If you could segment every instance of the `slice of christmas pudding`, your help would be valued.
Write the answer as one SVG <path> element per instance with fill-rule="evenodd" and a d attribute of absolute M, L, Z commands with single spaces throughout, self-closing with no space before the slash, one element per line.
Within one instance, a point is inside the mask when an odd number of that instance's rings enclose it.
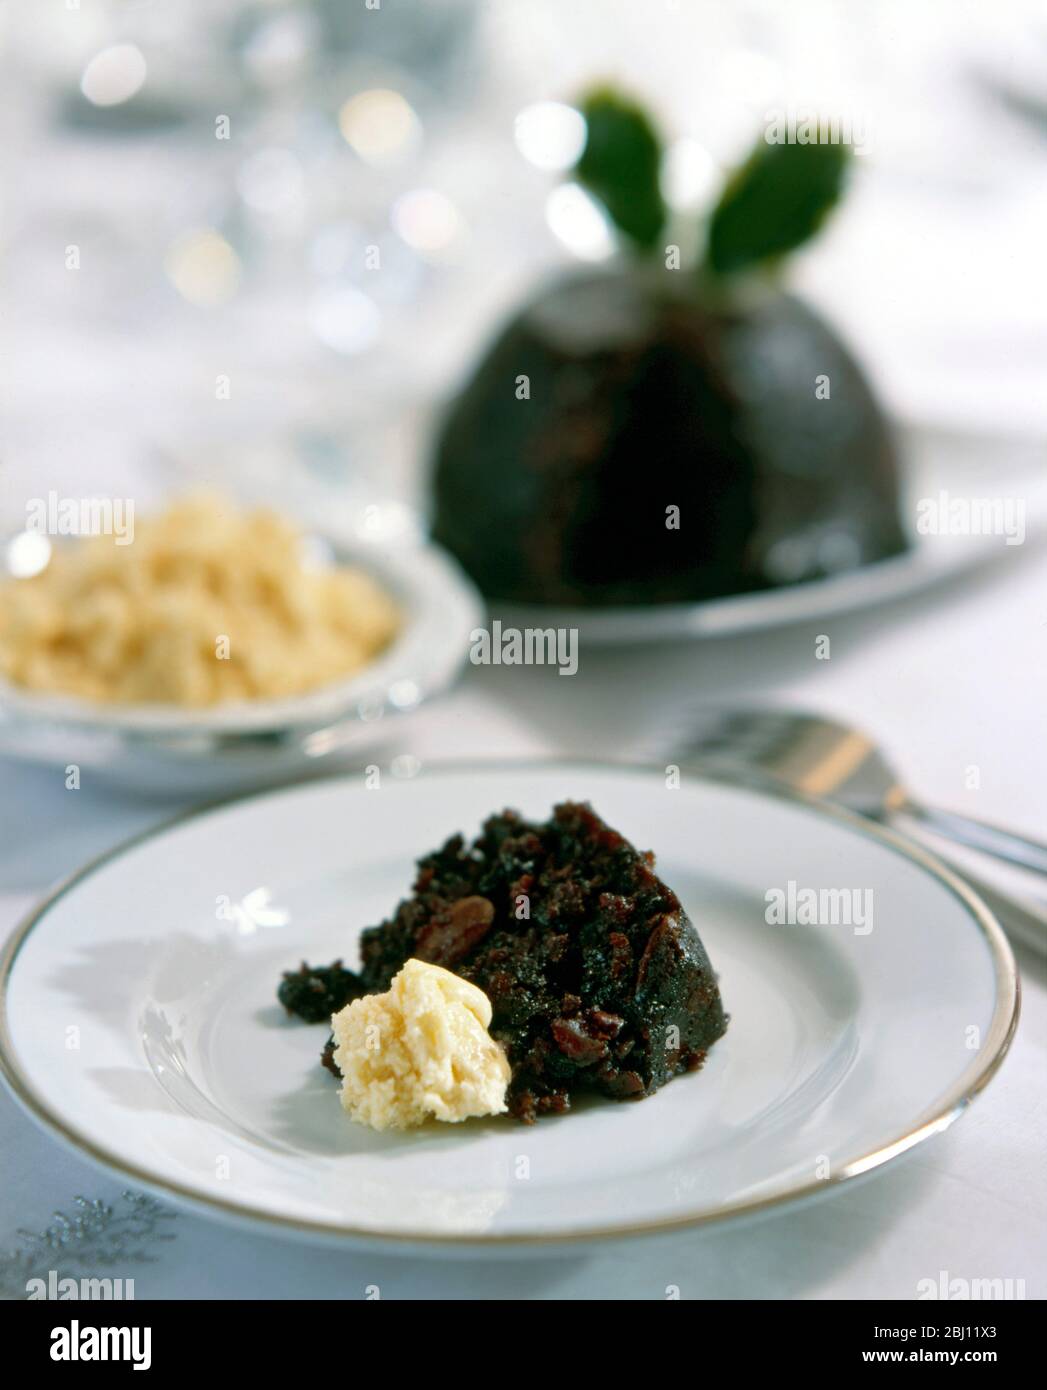
<path fill-rule="evenodd" d="M 360 984 L 365 992 L 385 991 L 409 958 L 441 966 L 480 987 L 492 1004 L 491 1036 L 504 1047 L 512 1071 L 507 1098 L 510 1112 L 528 1123 L 541 1113 L 567 1111 L 572 1094 L 591 1091 L 615 1098 L 646 1097 L 680 1072 L 696 1070 L 727 1025 L 716 978 L 697 932 L 674 892 L 655 874 L 653 853 L 639 853 L 586 804 L 567 802 L 555 807 L 547 824 L 529 823 L 512 810 L 490 817 L 472 846 L 460 834 L 420 861 L 413 896 L 401 902 L 392 919 L 362 932 Z M 336 1071 L 330 1046 L 324 1062 Z"/>

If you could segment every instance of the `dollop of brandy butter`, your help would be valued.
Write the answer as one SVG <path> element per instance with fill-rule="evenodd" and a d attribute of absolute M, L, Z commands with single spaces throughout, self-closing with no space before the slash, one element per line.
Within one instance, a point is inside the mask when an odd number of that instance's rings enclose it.
<path fill-rule="evenodd" d="M 431 1118 L 453 1124 L 471 1117 L 504 1113 L 510 1069 L 505 1053 L 487 1031 L 493 1014 L 489 999 L 480 989 L 443 968 L 411 958 L 393 979 L 389 992 L 356 999 L 332 1017 L 336 1061 L 343 1078 L 340 1096 L 342 1105 L 352 1118 L 377 1130 L 412 1128 Z"/>

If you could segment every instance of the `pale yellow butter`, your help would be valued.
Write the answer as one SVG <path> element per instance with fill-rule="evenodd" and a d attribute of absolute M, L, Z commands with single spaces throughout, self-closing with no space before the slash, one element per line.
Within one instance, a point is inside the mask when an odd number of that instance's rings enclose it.
<path fill-rule="evenodd" d="M 379 1130 L 408 1128 L 420 1125 L 430 1118 L 455 1123 L 471 1117 L 504 1113 L 510 1068 L 502 1047 L 488 1034 L 493 1009 L 483 991 L 445 969 L 410 958 L 393 980 L 389 993 L 358 998 L 331 1018 L 336 1045 L 334 1058 L 342 1074 L 341 1103 L 353 1119 Z"/>

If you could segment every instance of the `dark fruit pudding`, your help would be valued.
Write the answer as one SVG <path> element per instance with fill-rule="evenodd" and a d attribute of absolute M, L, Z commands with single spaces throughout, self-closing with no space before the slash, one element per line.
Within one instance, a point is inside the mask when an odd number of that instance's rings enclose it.
<path fill-rule="evenodd" d="M 528 1123 L 542 1113 L 568 1110 L 572 1094 L 590 1091 L 614 1098 L 645 1097 L 679 1073 L 697 1069 L 728 1025 L 716 980 L 698 934 L 674 893 L 655 875 L 653 854 L 638 852 L 587 805 L 567 802 L 556 807 L 547 824 L 528 823 L 512 810 L 490 817 L 472 846 L 458 834 L 420 861 L 413 896 L 402 902 L 391 919 L 362 933 L 359 986 L 367 992 L 387 991 L 393 977 L 410 957 L 449 969 L 484 990 L 494 1008 L 490 1034 L 504 1046 L 512 1071 L 508 1095 L 509 1111 Z M 280 999 L 298 1013 L 284 986 L 301 972 L 286 976 Z M 329 1048 L 324 1063 L 336 1071 Z"/>
<path fill-rule="evenodd" d="M 304 961 L 298 970 L 285 972 L 277 992 L 278 999 L 288 1012 L 309 1023 L 329 1022 L 331 1015 L 365 992 L 365 987 L 357 974 L 344 968 L 340 959 L 325 967 L 310 967 Z"/>
<path fill-rule="evenodd" d="M 819 578 L 898 553 L 906 547 L 897 506 L 898 464 L 889 427 L 859 367 L 830 328 L 796 299 L 778 292 L 759 292 L 744 307 L 706 303 L 688 282 L 668 271 L 573 275 L 549 287 L 507 325 L 451 408 L 438 439 L 434 479 L 434 538 L 453 552 L 483 591 L 495 599 L 543 604 L 614 605 L 699 600 Z M 521 374 L 529 380 L 530 400 L 517 400 L 512 384 Z M 666 525 L 672 507 L 678 508 L 678 526 Z"/>
<path fill-rule="evenodd" d="M 621 254 L 611 270 L 569 273 L 529 298 L 490 345 L 446 414 L 435 444 L 432 486 L 434 538 L 453 553 L 487 596 L 495 600 L 542 605 L 612 606 L 692 602 L 823 578 L 898 554 L 908 544 L 899 518 L 897 453 L 889 425 L 862 370 L 827 322 L 778 286 L 788 254 L 817 232 L 843 190 L 849 159 L 844 144 L 756 142 L 748 159 L 730 174 L 696 241 L 705 251 L 687 263 L 676 240 L 681 228 L 660 192 L 663 143 L 647 112 L 621 93 L 598 88 L 580 103 L 588 140 L 573 173 L 618 227 Z"/>

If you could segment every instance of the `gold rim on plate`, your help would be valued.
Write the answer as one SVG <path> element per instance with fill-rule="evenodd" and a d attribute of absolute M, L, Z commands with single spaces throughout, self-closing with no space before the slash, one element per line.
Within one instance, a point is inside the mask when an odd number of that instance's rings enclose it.
<path fill-rule="evenodd" d="M 95 857 L 57 885 L 16 927 L 0 955 L 0 1073 L 15 1096 L 37 1122 L 96 1163 L 129 1178 L 146 1189 L 221 1218 L 316 1238 L 333 1238 L 368 1246 L 470 1246 L 476 1249 L 577 1245 L 685 1230 L 767 1211 L 819 1195 L 872 1171 L 952 1125 L 996 1074 L 1012 1042 L 1020 1012 L 1020 986 L 1015 960 L 1008 941 L 996 918 L 959 876 L 915 843 L 842 807 L 750 777 L 695 767 L 687 770 L 702 779 L 803 806 L 893 850 L 935 878 L 962 902 L 989 945 L 996 981 L 996 996 L 989 1031 L 977 1058 L 948 1093 L 905 1132 L 844 1163 L 825 1178 L 792 1184 L 768 1195 L 654 1221 L 535 1234 L 443 1234 L 427 1232 L 387 1232 L 285 1216 L 209 1195 L 154 1175 L 101 1146 L 66 1123 L 36 1093 L 17 1064 L 8 1022 L 7 999 L 13 968 L 22 945 L 54 904 L 94 873 L 139 845 L 161 837 L 173 828 L 243 802 L 271 798 L 304 790 L 302 784 L 229 796 L 179 814 L 124 841 Z M 625 773 L 665 771 L 652 765 L 579 758 L 531 760 L 448 760 L 428 763 L 428 775 L 473 770 L 537 770 L 569 764 Z M 321 787 L 349 780 L 345 775 L 321 778 L 304 785 Z"/>

